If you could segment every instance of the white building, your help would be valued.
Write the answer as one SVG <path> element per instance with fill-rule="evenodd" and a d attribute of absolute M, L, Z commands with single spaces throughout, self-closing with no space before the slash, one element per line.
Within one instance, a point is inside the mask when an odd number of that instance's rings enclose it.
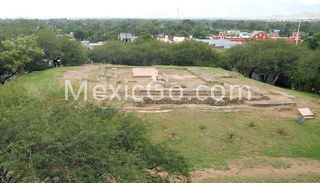
<path fill-rule="evenodd" d="M 251 37 L 253 35 L 251 33 L 245 32 L 240 32 L 239 35 L 240 38 L 244 38 L 247 39 Z"/>
<path fill-rule="evenodd" d="M 239 30 L 227 30 L 226 32 L 227 36 L 240 36 L 238 35 L 242 32 Z"/>
<path fill-rule="evenodd" d="M 180 37 L 174 36 L 173 38 L 173 42 L 177 42 L 177 43 L 185 41 L 185 37 Z"/>
<path fill-rule="evenodd" d="M 168 35 L 158 35 L 157 40 L 167 43 L 171 43 L 172 42 L 169 37 Z"/>
<path fill-rule="evenodd" d="M 228 49 L 238 45 L 240 45 L 243 43 L 239 41 L 232 41 L 225 39 L 196 39 L 194 40 L 202 42 L 207 43 L 211 46 L 215 48 L 219 48 Z"/>
<path fill-rule="evenodd" d="M 86 47 L 92 49 L 97 46 L 99 46 L 103 45 L 103 42 L 94 43 L 90 43 L 90 41 L 81 41 L 81 44 Z"/>
<path fill-rule="evenodd" d="M 137 40 L 137 36 L 132 35 L 134 34 L 128 33 L 121 33 L 118 35 L 118 39 L 124 42 L 128 42 L 126 43 L 133 42 L 136 38 Z"/>

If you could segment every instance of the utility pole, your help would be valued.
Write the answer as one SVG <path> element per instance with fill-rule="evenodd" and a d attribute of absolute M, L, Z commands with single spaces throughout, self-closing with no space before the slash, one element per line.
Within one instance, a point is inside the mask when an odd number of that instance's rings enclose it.
<path fill-rule="evenodd" d="M 160 27 L 161 27 L 162 30 L 161 30 L 164 37 L 164 24 L 162 23 Z"/>
<path fill-rule="evenodd" d="M 179 31 L 179 16 L 180 10 L 181 9 L 177 8 L 177 24 L 176 22 L 177 26 L 177 34 Z"/>
<path fill-rule="evenodd" d="M 299 40 L 300 28 L 301 24 L 301 20 L 299 20 L 298 31 L 297 30 L 296 41 L 296 45 L 298 45 Z"/>
<path fill-rule="evenodd" d="M 266 20 L 265 27 L 265 32 L 267 35 L 268 31 L 267 33 L 268 26 L 268 22 Z"/>

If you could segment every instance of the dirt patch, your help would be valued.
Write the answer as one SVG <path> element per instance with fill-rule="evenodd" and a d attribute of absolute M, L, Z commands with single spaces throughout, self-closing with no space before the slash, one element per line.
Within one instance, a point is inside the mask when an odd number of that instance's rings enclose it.
<path fill-rule="evenodd" d="M 123 98 L 125 94 L 125 84 L 130 92 L 137 84 L 144 87 L 134 93 L 143 99 L 143 101 L 127 100 L 127 106 L 145 107 L 146 108 L 151 105 L 162 105 L 161 110 L 154 110 L 151 112 L 147 109 L 136 109 L 142 113 L 165 113 L 170 112 L 165 105 L 171 105 L 171 107 L 189 105 L 196 105 L 199 110 L 210 112 L 214 111 L 223 112 L 238 112 L 244 108 L 245 109 L 253 107 L 258 108 L 258 107 L 267 109 L 278 108 L 273 112 L 281 116 L 296 116 L 296 111 L 289 109 L 294 109 L 296 100 L 294 96 L 290 95 L 285 92 L 281 92 L 275 89 L 271 90 L 260 86 L 250 85 L 250 90 L 243 85 L 239 85 L 240 87 L 233 88 L 232 84 L 238 85 L 241 80 L 227 72 L 210 70 L 203 68 L 187 68 L 179 69 L 158 67 L 153 68 L 149 67 L 132 67 L 105 65 L 87 65 L 74 70 L 66 71 L 60 81 L 61 84 L 64 84 L 64 80 L 69 80 L 74 84 L 81 84 L 85 79 L 89 85 L 89 98 L 94 100 L 92 91 L 93 87 L 98 84 L 110 84 L 114 86 L 120 86 L 118 93 Z M 212 99 L 208 96 L 212 95 L 210 88 L 217 84 L 224 86 L 225 92 L 225 97 L 220 100 L 219 97 L 223 92 L 219 90 L 215 91 L 214 95 L 218 99 Z M 152 96 L 156 98 L 160 93 L 159 88 L 164 91 L 164 97 L 160 100 L 155 101 L 145 96 L 148 87 L 150 87 Z M 173 91 L 169 88 L 177 85 L 181 86 L 182 90 L 183 98 L 177 100 L 173 97 L 167 98 L 170 92 L 175 96 L 181 96 L 180 88 L 175 88 Z M 135 79 L 133 71 L 148 76 L 147 78 L 139 77 Z M 196 88 L 200 85 L 208 86 L 209 89 L 203 89 L 197 93 Z M 149 76 L 156 72 L 158 75 L 157 81 L 152 83 L 153 79 Z M 107 93 L 102 95 L 101 98 L 106 97 L 111 94 L 109 89 Z M 216 108 L 212 108 L 212 106 L 225 106 L 225 109 Z M 198 100 L 197 94 L 206 99 L 207 100 Z M 239 88 L 244 90 L 240 93 Z M 309 105 L 305 105 L 308 107 L 313 108 Z M 314 110 L 315 114 L 319 111 Z M 230 98 L 232 93 L 234 97 Z M 281 110 L 287 108 L 290 110 Z M 250 99 L 247 97 L 251 94 Z M 163 112 L 163 109 L 168 110 Z M 228 80 L 234 80 L 233 82 Z"/>
<path fill-rule="evenodd" d="M 294 107 L 288 107 L 278 106 L 280 107 L 275 107 L 270 109 L 275 112 L 278 115 L 276 116 L 289 117 L 297 117 L 298 115 L 297 109 Z"/>
<path fill-rule="evenodd" d="M 81 79 L 88 78 L 89 74 L 95 69 L 95 66 L 91 65 L 85 65 L 80 68 L 82 69 L 80 69 L 69 71 L 64 72 L 63 77 L 65 79 Z"/>
<path fill-rule="evenodd" d="M 172 110 L 156 110 L 152 111 L 144 110 L 140 110 L 136 112 L 145 113 L 166 113 L 174 111 Z"/>
<path fill-rule="evenodd" d="M 63 77 L 66 78 L 83 78 L 88 77 L 88 75 L 82 71 L 67 71 L 65 72 Z"/>
<path fill-rule="evenodd" d="M 285 165 L 287 164 L 288 166 L 276 166 L 271 163 L 267 164 L 264 163 L 251 166 L 246 166 L 244 162 L 238 163 L 240 162 L 234 162 L 229 165 L 229 170 L 224 170 L 208 169 L 192 172 L 192 182 L 206 182 L 209 180 L 213 180 L 218 178 L 237 177 L 265 178 L 275 178 L 279 179 L 284 178 L 291 177 L 299 175 L 312 175 L 310 174 L 320 175 L 320 161 L 308 159 L 280 158 L 272 158 L 272 161 L 270 161 L 271 158 L 266 160 L 266 162 L 275 162 L 273 163 L 281 162 Z"/>

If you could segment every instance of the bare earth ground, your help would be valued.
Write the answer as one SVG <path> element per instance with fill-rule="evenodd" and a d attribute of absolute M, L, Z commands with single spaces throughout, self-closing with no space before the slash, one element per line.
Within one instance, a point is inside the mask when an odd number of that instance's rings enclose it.
<path fill-rule="evenodd" d="M 308 159 L 296 158 L 263 158 L 265 162 L 262 162 L 260 166 L 259 164 L 253 166 L 247 165 L 243 162 L 233 162 L 229 164 L 229 169 L 227 170 L 208 169 L 200 170 L 192 172 L 192 182 L 215 182 L 215 179 L 222 179 L 228 177 L 242 177 L 265 178 L 282 179 L 290 177 L 294 177 L 300 175 L 320 175 L 320 161 Z"/>
<path fill-rule="evenodd" d="M 247 86 L 247 82 L 243 82 L 236 76 L 226 72 L 220 72 L 205 69 L 203 68 L 172 68 L 158 67 L 159 72 L 159 76 L 165 76 L 169 78 L 165 85 L 176 85 L 183 86 L 191 90 L 200 85 L 205 85 L 209 87 L 216 84 L 224 86 L 228 95 L 235 92 L 234 96 L 238 96 L 237 89 L 231 91 L 229 87 L 238 86 L 243 87 Z M 86 80 L 92 85 L 101 84 L 123 85 L 125 82 L 131 89 L 133 85 L 139 84 L 145 86 L 146 86 L 152 81 L 151 78 L 134 78 L 132 74 L 132 67 L 105 65 L 85 65 L 79 70 L 68 71 L 64 73 L 61 82 L 67 79 L 73 82 L 73 84 L 80 84 L 81 81 Z M 264 107 L 272 107 L 281 106 L 279 107 L 294 105 L 294 96 L 275 90 L 270 90 L 263 87 L 258 87 L 253 85 L 249 85 L 251 93 L 253 98 L 244 102 L 247 106 Z M 248 91 L 244 90 L 241 95 L 245 98 L 248 97 Z M 124 95 L 124 86 L 119 91 Z M 167 105 L 162 105 L 161 110 L 169 111 L 163 107 Z M 128 102 L 121 106 L 128 106 Z M 159 113 L 160 111 L 156 109 L 155 113 Z M 142 67 L 138 67 L 135 69 L 143 69 Z M 169 86 L 160 86 L 164 88 Z M 147 111 L 151 113 L 152 109 Z M 92 97 L 92 93 L 88 94 Z M 131 104 L 129 107 L 133 109 Z M 147 110 L 139 110 L 143 112 Z M 138 112 L 139 108 L 137 108 Z"/>

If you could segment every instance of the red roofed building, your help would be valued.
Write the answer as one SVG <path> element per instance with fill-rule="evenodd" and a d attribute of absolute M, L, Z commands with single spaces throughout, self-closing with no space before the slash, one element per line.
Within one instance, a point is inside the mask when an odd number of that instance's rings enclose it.
<path fill-rule="evenodd" d="M 228 37 L 224 39 L 229 40 L 235 42 L 239 42 L 243 43 L 247 40 L 245 38 L 233 37 Z"/>
<path fill-rule="evenodd" d="M 291 37 L 286 38 L 286 40 L 290 41 L 291 42 L 296 42 L 301 43 L 303 41 L 301 37 L 300 38 L 298 32 L 294 32 Z"/>
<path fill-rule="evenodd" d="M 223 37 L 227 34 L 224 32 L 219 32 L 219 36 L 222 37 Z"/>
<path fill-rule="evenodd" d="M 247 37 L 243 37 L 237 36 L 239 37 L 234 37 L 226 36 L 226 33 L 224 32 L 219 32 L 219 34 L 217 35 L 213 35 L 212 38 L 214 40 L 225 40 L 240 44 L 245 43 L 248 39 L 259 40 L 257 41 L 270 40 L 283 39 L 288 41 L 296 43 L 296 42 L 300 43 L 303 41 L 300 36 L 299 38 L 297 31 L 296 33 L 295 31 L 291 37 L 280 37 L 276 34 L 270 34 L 270 37 L 266 32 L 262 31 L 255 31 L 252 33 L 247 33 L 248 35 Z"/>
<path fill-rule="evenodd" d="M 254 31 L 252 37 L 250 38 L 257 40 L 267 40 L 268 38 L 267 34 L 265 32 L 261 31 Z"/>
<path fill-rule="evenodd" d="M 224 32 L 219 32 L 219 34 L 217 35 L 213 35 L 212 38 L 215 39 L 224 39 L 226 35 L 226 33 Z"/>

